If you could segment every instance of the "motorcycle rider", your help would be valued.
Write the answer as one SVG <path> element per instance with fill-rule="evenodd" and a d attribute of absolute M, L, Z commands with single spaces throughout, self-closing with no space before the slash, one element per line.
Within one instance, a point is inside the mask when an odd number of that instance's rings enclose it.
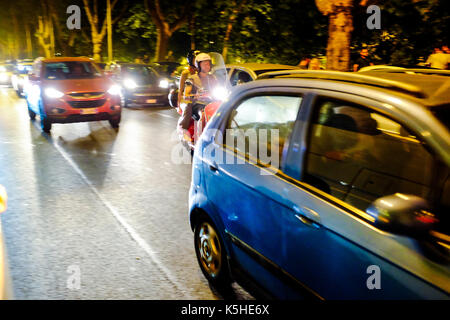
<path fill-rule="evenodd" d="M 187 55 L 188 69 L 185 70 L 181 73 L 179 85 L 178 96 L 177 103 L 178 111 L 181 115 L 182 111 L 180 108 L 180 104 L 184 93 L 185 83 L 188 77 L 197 73 L 197 69 L 195 66 L 195 56 L 201 52 L 197 50 L 190 50 Z"/>
<path fill-rule="evenodd" d="M 215 87 L 217 81 L 214 75 L 208 74 L 211 70 L 212 66 L 212 60 L 210 56 L 206 53 L 199 53 L 195 59 L 195 67 L 199 70 L 195 74 L 188 77 L 185 84 L 184 93 L 183 97 L 185 101 L 193 101 L 199 92 L 200 94 L 203 90 L 210 91 Z M 184 109 L 182 114 L 182 118 L 180 122 L 181 127 L 186 130 L 190 127 L 192 114 L 193 103 L 188 103 Z"/>

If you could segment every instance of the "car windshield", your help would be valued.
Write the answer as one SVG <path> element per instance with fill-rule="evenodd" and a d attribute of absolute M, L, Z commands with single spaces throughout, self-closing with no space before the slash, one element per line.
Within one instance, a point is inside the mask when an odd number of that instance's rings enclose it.
<path fill-rule="evenodd" d="M 63 61 L 59 62 L 53 62 L 45 64 L 45 71 L 44 78 L 48 80 L 55 80 L 78 79 L 90 79 L 94 78 L 101 77 L 101 72 L 92 62 L 82 61 Z"/>
<path fill-rule="evenodd" d="M 166 76 L 170 76 L 177 68 L 180 64 L 179 63 L 171 62 L 162 62 L 158 63 L 158 62 L 154 64 L 151 65 L 161 74 L 163 74 Z"/>
<path fill-rule="evenodd" d="M 440 120 L 440 122 L 444 124 L 449 130 L 450 132 L 450 104 L 446 105 L 445 105 L 433 108 L 432 111 L 435 116 Z"/>
<path fill-rule="evenodd" d="M 19 64 L 17 67 L 17 72 L 20 74 L 26 74 L 30 71 L 31 71 L 33 66 L 32 65 L 32 64 L 23 65 Z"/>
<path fill-rule="evenodd" d="M 157 77 L 155 72 L 150 67 L 146 66 L 140 66 L 135 65 L 131 66 L 123 66 L 122 69 L 122 74 L 124 79 L 128 78 L 133 79 L 136 83 L 146 85 L 150 84 L 154 84 L 156 83 L 156 79 Z"/>

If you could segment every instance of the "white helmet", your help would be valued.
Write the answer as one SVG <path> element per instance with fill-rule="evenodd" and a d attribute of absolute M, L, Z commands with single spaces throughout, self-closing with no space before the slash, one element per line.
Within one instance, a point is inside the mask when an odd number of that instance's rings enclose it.
<path fill-rule="evenodd" d="M 206 53 L 200 53 L 196 56 L 195 60 L 195 64 L 196 68 L 200 70 L 200 66 L 199 68 L 200 62 L 209 60 L 210 61 L 212 62 L 212 60 L 211 56 Z"/>

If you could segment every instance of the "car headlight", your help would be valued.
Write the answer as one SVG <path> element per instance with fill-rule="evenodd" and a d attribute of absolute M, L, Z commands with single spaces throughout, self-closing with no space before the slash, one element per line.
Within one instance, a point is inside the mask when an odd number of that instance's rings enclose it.
<path fill-rule="evenodd" d="M 55 89 L 50 87 L 51 88 L 46 88 L 44 92 L 45 92 L 46 96 L 50 98 L 61 98 L 64 94 L 61 92 Z"/>
<path fill-rule="evenodd" d="M 219 86 L 215 88 L 214 89 L 212 93 L 212 94 L 214 98 L 221 101 L 225 100 L 228 97 L 229 93 L 229 92 L 225 87 Z"/>
<path fill-rule="evenodd" d="M 135 81 L 131 79 L 125 79 L 123 82 L 124 86 L 129 89 L 133 89 L 137 87 L 137 85 Z"/>
<path fill-rule="evenodd" d="M 121 91 L 121 87 L 118 85 L 112 85 L 110 89 L 107 92 L 112 95 L 120 95 Z"/>
<path fill-rule="evenodd" d="M 166 79 L 162 79 L 164 80 L 160 80 L 159 85 L 160 89 L 161 88 L 167 89 L 169 86 L 169 81 Z"/>

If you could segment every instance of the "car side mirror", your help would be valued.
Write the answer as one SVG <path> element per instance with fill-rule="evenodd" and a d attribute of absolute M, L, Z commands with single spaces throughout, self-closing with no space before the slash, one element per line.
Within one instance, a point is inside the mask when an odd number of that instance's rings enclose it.
<path fill-rule="evenodd" d="M 407 236 L 415 238 L 420 238 L 428 235 L 428 234 L 439 221 L 429 210 L 429 206 L 426 200 L 418 196 L 398 193 L 395 194 L 382 197 L 377 199 L 366 209 L 366 213 L 374 218 L 373 224 L 379 229 L 393 233 Z"/>

